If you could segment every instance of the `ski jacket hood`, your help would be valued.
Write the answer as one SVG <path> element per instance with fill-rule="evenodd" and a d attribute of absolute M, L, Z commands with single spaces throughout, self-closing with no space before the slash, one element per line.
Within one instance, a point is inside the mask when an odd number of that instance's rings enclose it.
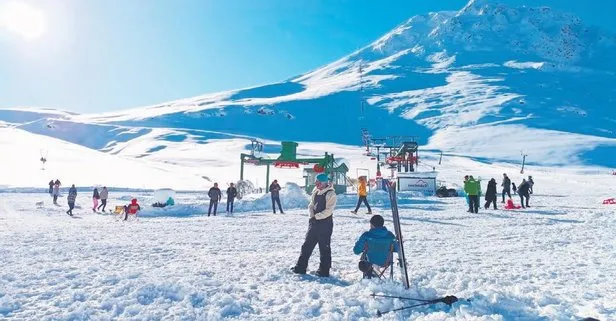
<path fill-rule="evenodd" d="M 137 205 L 137 199 L 132 199 L 131 201 L 131 205 Z"/>

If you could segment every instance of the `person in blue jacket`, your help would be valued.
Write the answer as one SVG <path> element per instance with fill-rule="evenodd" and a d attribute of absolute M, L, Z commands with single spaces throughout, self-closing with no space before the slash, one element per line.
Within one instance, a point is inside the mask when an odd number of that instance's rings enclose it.
<path fill-rule="evenodd" d="M 389 231 L 384 226 L 384 218 L 379 215 L 374 215 L 370 221 L 370 230 L 363 233 L 357 241 L 353 249 L 354 253 L 358 255 L 362 253 L 362 259 L 359 264 L 359 268 L 364 274 L 364 278 L 371 278 L 376 276 L 372 266 L 374 264 L 383 267 L 387 264 L 392 264 L 393 258 L 389 257 L 394 252 L 398 252 L 399 246 L 394 234 Z"/>

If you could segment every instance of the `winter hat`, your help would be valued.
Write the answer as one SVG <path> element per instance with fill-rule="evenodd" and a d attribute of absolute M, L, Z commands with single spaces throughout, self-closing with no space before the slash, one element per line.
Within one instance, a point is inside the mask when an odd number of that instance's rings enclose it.
<path fill-rule="evenodd" d="M 328 175 L 324 173 L 322 173 L 316 176 L 316 181 L 322 182 L 323 183 L 327 183 L 329 180 Z"/>
<path fill-rule="evenodd" d="M 384 226 L 384 219 L 382 216 L 378 215 L 374 215 L 370 220 L 371 225 L 375 227 L 380 227 Z"/>

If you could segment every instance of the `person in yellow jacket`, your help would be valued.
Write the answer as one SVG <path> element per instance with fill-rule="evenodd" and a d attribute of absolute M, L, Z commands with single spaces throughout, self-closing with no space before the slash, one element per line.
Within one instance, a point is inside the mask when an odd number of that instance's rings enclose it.
<path fill-rule="evenodd" d="M 362 202 L 365 204 L 368 210 L 368 214 L 372 214 L 370 206 L 367 199 L 368 194 L 367 189 L 367 181 L 365 176 L 360 176 L 359 179 L 358 195 L 359 197 L 356 207 L 354 211 L 351 211 L 351 213 L 356 214 L 359 209 Z"/>

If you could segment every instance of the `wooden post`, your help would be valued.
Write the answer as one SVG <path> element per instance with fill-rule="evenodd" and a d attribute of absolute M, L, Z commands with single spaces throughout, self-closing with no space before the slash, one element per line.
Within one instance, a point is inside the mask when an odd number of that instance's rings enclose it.
<path fill-rule="evenodd" d="M 523 159 L 521 171 L 521 172 L 519 173 L 524 174 L 525 160 L 526 156 L 529 156 L 525 154 L 523 155 Z"/>

